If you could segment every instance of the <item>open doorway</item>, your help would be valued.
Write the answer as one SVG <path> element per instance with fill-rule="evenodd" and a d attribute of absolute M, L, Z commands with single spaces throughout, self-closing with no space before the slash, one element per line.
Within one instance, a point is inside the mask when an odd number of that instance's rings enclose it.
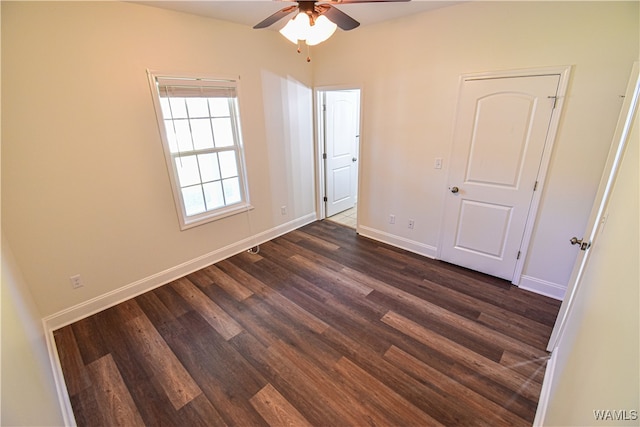
<path fill-rule="evenodd" d="M 318 109 L 318 145 L 320 152 L 319 178 L 321 199 L 320 217 L 334 221 L 353 228 L 357 228 L 358 174 L 358 161 L 360 145 L 360 89 L 321 89 L 317 91 Z"/>

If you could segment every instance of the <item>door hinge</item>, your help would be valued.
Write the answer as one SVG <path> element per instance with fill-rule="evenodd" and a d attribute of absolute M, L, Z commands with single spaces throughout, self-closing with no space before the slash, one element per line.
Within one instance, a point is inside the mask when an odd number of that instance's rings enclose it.
<path fill-rule="evenodd" d="M 538 181 L 535 181 L 533 189 L 534 193 L 537 189 L 538 185 Z"/>
<path fill-rule="evenodd" d="M 553 104 L 552 109 L 555 109 L 557 104 L 558 98 L 560 97 L 556 96 L 548 96 L 549 99 L 553 99 Z"/>
<path fill-rule="evenodd" d="M 323 104 L 322 107 L 323 111 L 326 112 L 326 104 Z"/>
<path fill-rule="evenodd" d="M 323 197 L 323 201 L 326 202 L 328 201 L 328 199 L 325 195 L 325 197 Z"/>
<path fill-rule="evenodd" d="M 519 260 L 521 255 L 521 251 L 518 251 L 516 259 Z"/>
<path fill-rule="evenodd" d="M 326 160 L 327 159 L 327 155 L 328 154 L 324 153 L 322 154 L 322 158 Z"/>

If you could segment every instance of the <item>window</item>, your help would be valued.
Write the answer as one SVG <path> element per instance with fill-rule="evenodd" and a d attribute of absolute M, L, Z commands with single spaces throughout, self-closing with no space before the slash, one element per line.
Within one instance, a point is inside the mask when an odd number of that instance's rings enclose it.
<path fill-rule="evenodd" d="M 174 197 L 182 228 L 184 229 L 249 209 L 248 195 L 243 156 L 237 98 L 237 82 L 233 80 L 161 76 L 148 73 L 153 87 L 154 99 L 165 155 L 173 189 Z"/>

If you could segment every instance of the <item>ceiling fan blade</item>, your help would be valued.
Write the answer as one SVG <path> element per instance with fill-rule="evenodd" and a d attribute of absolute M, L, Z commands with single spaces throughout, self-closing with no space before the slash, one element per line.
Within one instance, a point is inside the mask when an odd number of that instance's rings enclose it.
<path fill-rule="evenodd" d="M 343 4 L 364 3 L 387 2 L 408 2 L 412 0 L 323 0 L 321 1 L 326 1 L 327 3 L 334 4 Z"/>
<path fill-rule="evenodd" d="M 334 22 L 337 26 L 343 30 L 348 31 L 358 27 L 360 23 L 348 15 L 343 12 L 332 6 L 327 4 L 321 5 L 323 10 L 322 14 L 326 16 L 330 21 Z"/>
<path fill-rule="evenodd" d="M 298 5 L 293 5 L 280 10 L 271 15 L 253 27 L 254 29 L 258 29 L 265 28 L 270 26 L 276 22 L 290 14 L 292 12 L 298 9 Z"/>

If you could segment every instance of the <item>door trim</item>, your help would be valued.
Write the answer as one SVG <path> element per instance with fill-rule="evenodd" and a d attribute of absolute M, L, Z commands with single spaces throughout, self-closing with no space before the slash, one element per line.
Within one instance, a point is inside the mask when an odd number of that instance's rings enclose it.
<path fill-rule="evenodd" d="M 324 198 L 326 194 L 325 186 L 326 182 L 325 170 L 323 158 L 325 139 L 323 123 L 322 93 L 330 91 L 351 90 L 356 90 L 360 91 L 360 109 L 359 120 L 360 136 L 359 140 L 357 158 L 361 160 L 362 145 L 363 137 L 362 118 L 363 92 L 362 87 L 355 85 L 332 85 L 315 87 L 313 92 L 314 114 L 314 135 L 315 153 L 316 175 L 315 190 L 316 188 L 316 215 L 319 220 L 326 219 L 326 212 Z M 360 191 L 359 191 L 362 169 L 358 167 L 357 185 L 358 189 L 358 198 L 360 201 Z M 357 227 L 360 225 L 358 221 Z"/>
<path fill-rule="evenodd" d="M 633 120 L 640 101 L 640 63 L 636 61 L 633 65 L 617 124 L 612 139 L 607 158 L 586 229 L 582 238 L 591 244 L 595 244 L 603 222 L 606 217 L 606 212 L 610 197 L 626 147 L 628 143 Z M 549 340 L 547 351 L 554 351 L 563 332 L 581 282 L 583 273 L 589 261 L 591 250 L 588 248 L 579 254 L 568 283 L 567 291 L 564 298 Z"/>
<path fill-rule="evenodd" d="M 545 184 L 551 157 L 556 138 L 571 73 L 572 66 L 557 66 L 495 71 L 462 74 L 459 79 L 458 99 L 454 117 L 457 118 L 462 92 L 462 87 L 465 81 L 553 75 L 559 75 L 559 80 L 556 104 L 551 117 L 542 155 L 537 177 L 538 185 L 532 197 L 520 247 L 521 255 L 516 263 L 511 283 L 517 286 L 520 282 L 532 236 L 542 194 Z M 440 234 L 436 258 L 441 259 L 444 238 L 445 210 L 445 203 L 442 207 Z M 453 129 L 449 158 L 451 158 L 454 149 L 453 142 L 456 130 Z M 450 179 L 451 170 L 449 170 L 447 183 Z M 445 187 L 444 192 L 448 191 Z"/>

